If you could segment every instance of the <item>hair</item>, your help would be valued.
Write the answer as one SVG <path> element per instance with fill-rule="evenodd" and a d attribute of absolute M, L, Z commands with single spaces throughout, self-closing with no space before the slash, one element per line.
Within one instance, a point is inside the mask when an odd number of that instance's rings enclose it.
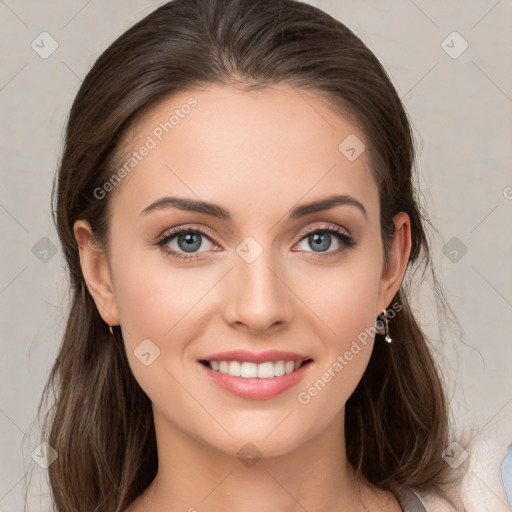
<path fill-rule="evenodd" d="M 213 84 L 251 90 L 282 83 L 317 94 L 338 114 L 346 116 L 363 131 L 372 174 L 379 190 L 381 232 L 385 261 L 394 231 L 393 216 L 402 210 L 410 217 L 412 245 L 405 275 L 432 267 L 427 232 L 428 219 L 417 198 L 414 138 L 406 111 L 385 70 L 370 49 L 342 23 L 316 7 L 294 0 L 173 0 L 155 10 L 116 39 L 97 60 L 80 87 L 69 114 L 62 157 L 52 188 L 52 213 L 69 273 L 71 295 L 70 308 L 60 348 L 46 383 L 38 412 L 53 390 L 53 406 L 46 413 L 42 437 L 57 451 L 58 457 L 48 468 L 51 496 L 57 512 L 123 511 L 155 478 L 158 466 L 157 449 L 151 402 L 132 375 L 119 328 L 113 339 L 87 288 L 81 269 L 73 225 L 79 218 L 89 221 L 96 242 L 108 248 L 111 193 L 100 201 L 93 193 L 112 177 L 120 160 L 127 133 L 142 115 L 170 95 Z M 382 489 L 397 493 L 405 486 L 418 490 L 441 490 L 453 473 L 441 456 L 450 439 L 450 415 L 442 380 L 427 339 L 408 301 L 409 289 L 405 278 L 392 301 L 402 307 L 388 325 L 393 344 L 376 341 L 367 369 L 346 405 L 345 441 L 348 460 L 361 478 Z M 436 278 L 437 301 L 446 301 Z"/>

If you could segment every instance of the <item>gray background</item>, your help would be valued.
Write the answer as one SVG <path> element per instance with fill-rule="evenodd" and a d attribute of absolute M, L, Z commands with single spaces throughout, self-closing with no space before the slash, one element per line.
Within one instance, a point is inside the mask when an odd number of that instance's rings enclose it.
<path fill-rule="evenodd" d="M 342 21 L 366 42 L 385 66 L 409 112 L 418 142 L 418 170 L 426 206 L 439 233 L 433 240 L 433 261 L 450 302 L 464 330 L 463 338 L 448 326 L 442 333 L 437 324 L 430 285 L 424 284 L 415 290 L 416 309 L 431 337 L 459 428 L 472 426 L 480 438 L 491 440 L 503 453 L 512 438 L 512 270 L 512 220 L 512 75 L 510 63 L 512 44 L 512 4 L 510 0 L 447 1 L 443 2 L 400 0 L 320 0 L 313 3 Z M 76 91 L 95 59 L 119 34 L 163 2 L 144 0 L 54 0 L 50 1 L 0 0 L 0 26 L 1 58 L 0 76 L 1 138 L 0 224 L 1 228 L 0 305 L 1 316 L 0 403 L 0 511 L 21 510 L 26 473 L 33 469 L 35 481 L 42 479 L 31 492 L 32 510 L 43 510 L 47 491 L 44 485 L 45 471 L 32 460 L 31 453 L 39 444 L 35 412 L 42 388 L 57 351 L 64 324 L 68 296 L 62 257 L 50 215 L 50 190 L 59 157 L 66 117 Z M 50 49 L 53 42 L 41 33 L 46 30 L 59 46 L 47 59 L 39 54 Z M 486 473 L 477 476 L 485 483 Z M 468 48 L 458 56 L 467 41 Z"/>

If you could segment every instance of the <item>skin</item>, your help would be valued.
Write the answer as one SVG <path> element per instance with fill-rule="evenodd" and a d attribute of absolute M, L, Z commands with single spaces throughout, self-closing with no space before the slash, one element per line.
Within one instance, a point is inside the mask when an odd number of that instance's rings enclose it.
<path fill-rule="evenodd" d="M 308 389 L 336 361 L 391 302 L 402 281 L 411 245 L 409 217 L 402 211 L 394 217 L 396 230 L 385 267 L 380 229 L 378 190 L 371 173 L 366 151 L 350 162 L 337 148 L 350 133 L 365 141 L 364 134 L 315 95 L 282 84 L 262 90 L 246 92 L 231 86 L 211 86 L 174 95 L 150 110 L 133 128 L 125 140 L 126 155 L 140 147 L 155 128 L 193 95 L 199 103 L 123 180 L 112 193 L 111 237 L 105 250 L 92 243 L 90 226 L 85 220 L 76 221 L 74 232 L 80 248 L 80 260 L 87 286 L 105 323 L 120 324 L 132 373 L 152 401 L 158 447 L 159 471 L 151 486 L 128 507 L 129 512 L 149 510 L 184 511 L 241 511 L 281 510 L 285 512 L 330 510 L 361 511 L 365 506 L 374 511 L 401 511 L 395 496 L 361 482 L 361 497 L 344 449 L 344 405 L 362 377 L 370 357 L 374 341 L 372 336 L 350 362 L 306 406 L 298 402 L 297 394 Z M 253 400 L 236 397 L 221 389 L 204 376 L 196 359 L 218 352 L 240 349 L 258 352 L 273 349 L 304 353 L 314 360 L 302 382 L 273 399 Z M 178 226 L 209 229 L 212 237 L 202 237 L 197 260 L 186 261 L 173 258 L 154 243 L 159 236 Z M 168 207 L 140 216 L 142 209 L 166 194 L 217 203 L 232 213 L 230 221 Z M 344 205 L 289 221 L 286 217 L 292 207 L 334 194 L 348 194 L 364 204 L 367 218 L 354 206 Z M 307 228 L 338 227 L 358 243 L 347 249 L 330 234 L 331 247 L 319 253 L 303 234 Z M 145 367 L 133 352 L 146 337 L 160 349 L 160 356 Z M 253 237 L 264 252 L 250 264 L 235 251 L 247 236 Z M 236 453 L 250 441 L 263 457 L 251 468 L 241 462 Z M 176 238 L 166 246 L 187 255 Z"/>

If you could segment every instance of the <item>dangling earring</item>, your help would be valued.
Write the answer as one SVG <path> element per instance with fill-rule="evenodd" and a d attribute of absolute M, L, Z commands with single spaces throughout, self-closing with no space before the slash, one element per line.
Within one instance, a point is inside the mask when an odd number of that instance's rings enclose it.
<path fill-rule="evenodd" d="M 114 336 L 112 325 L 109 325 L 109 330 L 111 335 Z"/>
<path fill-rule="evenodd" d="M 376 330 L 378 334 L 385 335 L 385 340 L 388 344 L 389 343 L 393 342 L 389 334 L 388 321 L 387 309 L 386 309 L 378 316 L 376 324 Z M 383 318 L 384 322 L 381 320 L 381 316 Z"/>

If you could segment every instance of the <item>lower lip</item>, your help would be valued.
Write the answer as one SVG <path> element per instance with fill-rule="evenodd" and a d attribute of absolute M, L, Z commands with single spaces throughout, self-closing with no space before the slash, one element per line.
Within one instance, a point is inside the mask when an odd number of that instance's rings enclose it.
<path fill-rule="evenodd" d="M 253 378 L 235 377 L 215 371 L 201 363 L 198 363 L 203 369 L 211 380 L 221 388 L 239 397 L 248 399 L 259 400 L 271 398 L 280 394 L 296 385 L 305 375 L 312 363 L 311 361 L 290 373 L 282 376 L 264 379 L 258 378 Z"/>

